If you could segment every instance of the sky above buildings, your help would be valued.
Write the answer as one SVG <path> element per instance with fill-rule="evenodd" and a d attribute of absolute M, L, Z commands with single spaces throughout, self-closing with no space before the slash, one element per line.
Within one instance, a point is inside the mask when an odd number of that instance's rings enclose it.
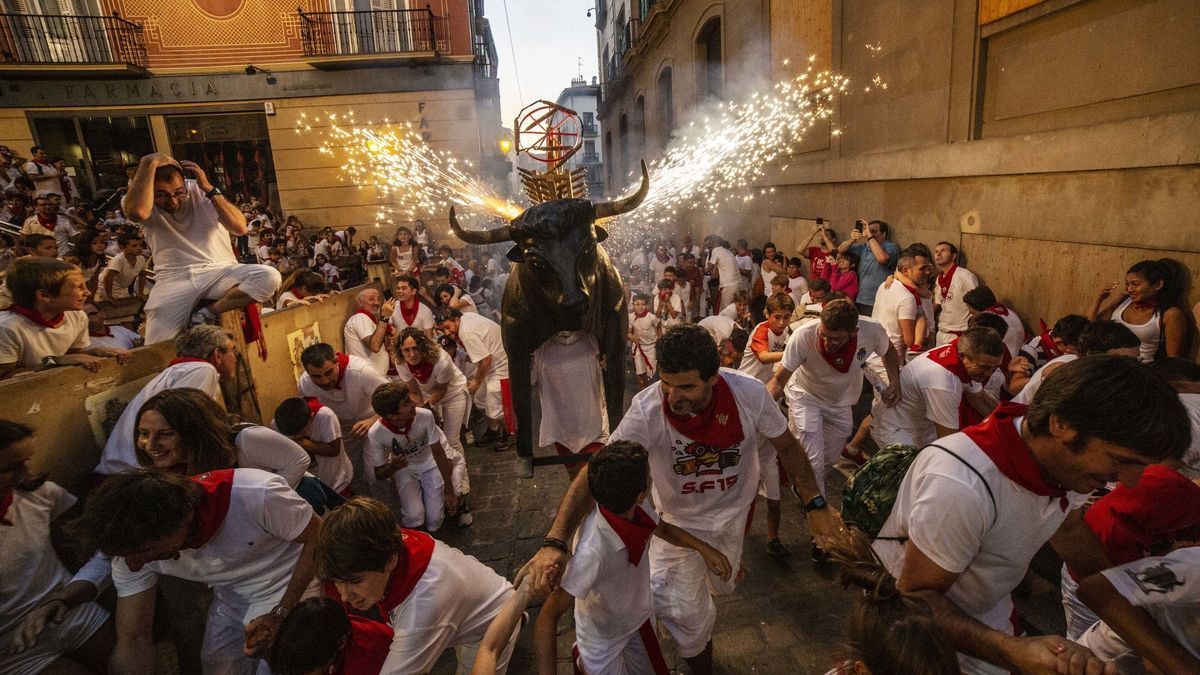
<path fill-rule="evenodd" d="M 511 128 L 515 115 L 526 105 L 540 99 L 554 101 L 562 89 L 569 86 L 571 79 L 582 73 L 590 84 L 592 76 L 598 76 L 595 20 L 586 13 L 595 5 L 594 0 L 489 0 L 485 6 L 498 52 L 503 126 Z"/>

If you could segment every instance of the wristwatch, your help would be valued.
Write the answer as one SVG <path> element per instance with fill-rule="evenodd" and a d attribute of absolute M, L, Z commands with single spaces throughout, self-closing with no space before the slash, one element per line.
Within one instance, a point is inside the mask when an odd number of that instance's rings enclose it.
<path fill-rule="evenodd" d="M 213 186 L 209 191 L 205 192 L 205 196 L 210 200 L 214 198 L 215 196 L 224 194 L 219 187 Z"/>
<path fill-rule="evenodd" d="M 285 608 L 281 605 L 277 605 L 271 610 L 270 615 L 282 619 L 286 618 L 290 612 Z"/>
<path fill-rule="evenodd" d="M 41 364 L 44 368 L 52 368 L 57 367 L 60 365 L 56 356 L 50 355 L 43 357 Z"/>
<path fill-rule="evenodd" d="M 819 494 L 802 507 L 806 514 L 819 510 L 826 508 L 828 505 L 824 497 Z"/>

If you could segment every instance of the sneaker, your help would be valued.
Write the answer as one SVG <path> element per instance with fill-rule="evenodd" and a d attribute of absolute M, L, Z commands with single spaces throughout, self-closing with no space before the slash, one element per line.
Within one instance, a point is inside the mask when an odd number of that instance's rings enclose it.
<path fill-rule="evenodd" d="M 811 546 L 811 558 L 814 563 L 823 563 L 829 561 L 829 554 L 822 549 L 814 542 Z"/>
<path fill-rule="evenodd" d="M 502 428 L 498 436 L 498 438 L 493 447 L 493 451 L 500 452 L 505 451 L 511 448 L 511 438 L 507 431 Z"/>
<path fill-rule="evenodd" d="M 766 549 L 767 553 L 772 557 L 778 559 L 784 559 L 790 557 L 790 551 L 782 543 L 779 538 L 773 538 L 767 542 Z"/>
<path fill-rule="evenodd" d="M 493 429 L 487 429 L 483 435 L 476 438 L 475 445 L 479 446 L 496 443 L 501 437 L 499 430 Z"/>
<path fill-rule="evenodd" d="M 199 325 L 206 324 L 217 324 L 218 322 L 216 315 L 211 312 L 207 307 L 202 307 L 191 314 L 189 324 L 189 328 Z"/>
<path fill-rule="evenodd" d="M 861 467 L 870 459 L 862 452 L 856 449 L 850 448 L 852 447 L 846 444 L 840 452 L 841 457 L 846 459 Z"/>
<path fill-rule="evenodd" d="M 459 527 L 469 527 L 473 522 L 473 516 L 465 503 L 462 503 L 458 510 L 457 519 L 457 523 Z"/>

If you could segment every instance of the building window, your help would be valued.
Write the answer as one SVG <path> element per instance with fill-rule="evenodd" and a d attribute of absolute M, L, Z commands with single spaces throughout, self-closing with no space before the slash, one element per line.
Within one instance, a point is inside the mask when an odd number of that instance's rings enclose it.
<path fill-rule="evenodd" d="M 596 143 L 592 140 L 585 140 L 583 147 L 583 163 L 587 163 L 590 164 L 599 162 L 596 152 Z"/>
<path fill-rule="evenodd" d="M 698 89 L 704 97 L 722 98 L 723 83 L 722 38 L 721 22 L 720 18 L 713 18 L 702 28 L 697 39 L 698 62 L 700 69 L 700 80 Z"/>
<path fill-rule="evenodd" d="M 672 68 L 665 68 L 660 74 L 657 82 L 658 116 L 662 126 L 659 135 L 661 145 L 665 148 L 671 136 L 674 128 L 672 80 Z"/>

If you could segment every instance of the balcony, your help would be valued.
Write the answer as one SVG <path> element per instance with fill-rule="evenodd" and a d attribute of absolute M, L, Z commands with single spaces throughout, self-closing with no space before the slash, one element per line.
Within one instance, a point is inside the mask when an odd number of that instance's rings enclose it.
<path fill-rule="evenodd" d="M 93 76 L 145 76 L 148 63 L 142 26 L 119 17 L 116 13 L 110 16 L 82 16 L 0 13 L 0 73 L 9 76 L 34 76 L 49 73 L 56 77 L 67 75 Z"/>
<path fill-rule="evenodd" d="M 305 61 L 317 68 L 330 70 L 393 63 L 401 60 L 432 59 L 449 52 L 449 35 L 446 18 L 435 16 L 430 9 L 408 9 L 402 10 L 340 11 L 330 12 L 298 12 L 301 19 L 301 35 Z"/>
<path fill-rule="evenodd" d="M 581 134 L 586 137 L 595 137 L 598 133 L 598 129 L 595 123 L 582 122 Z"/>
<path fill-rule="evenodd" d="M 627 21 L 620 32 L 617 36 L 617 54 L 622 55 L 626 54 L 634 45 L 638 37 L 638 31 L 640 23 L 640 19 L 635 18 Z"/>
<path fill-rule="evenodd" d="M 600 164 L 600 158 L 598 153 L 581 153 L 579 156 L 579 163 L 583 165 L 593 165 Z"/>

